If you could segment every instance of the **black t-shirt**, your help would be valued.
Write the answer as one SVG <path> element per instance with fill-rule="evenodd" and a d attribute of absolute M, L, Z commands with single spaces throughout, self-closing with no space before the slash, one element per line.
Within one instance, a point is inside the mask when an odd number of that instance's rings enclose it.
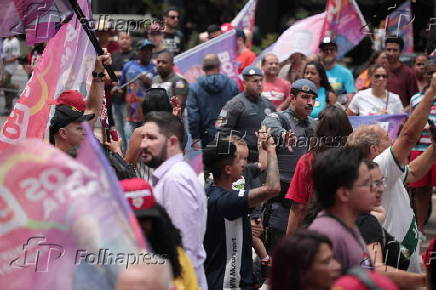
<path fill-rule="evenodd" d="M 182 32 L 180 31 L 175 31 L 175 33 L 164 32 L 164 39 L 165 47 L 174 55 L 176 55 L 184 51 L 184 37 Z"/>
<path fill-rule="evenodd" d="M 403 270 L 407 270 L 411 261 L 405 257 L 402 253 L 400 243 L 382 227 L 376 218 L 372 214 L 366 213 L 359 216 L 357 222 L 360 232 L 364 239 L 367 245 L 378 242 L 380 242 L 383 253 L 383 260 L 386 265 Z"/>
<path fill-rule="evenodd" d="M 204 241 L 204 245 L 207 255 L 205 263 L 205 271 L 208 284 L 210 290 L 231 288 L 252 289 L 253 280 L 251 242 L 251 228 L 248 215 L 248 191 L 242 190 L 235 190 L 229 191 L 223 188 L 215 186 L 211 186 L 205 190 L 208 198 L 207 226 Z"/>

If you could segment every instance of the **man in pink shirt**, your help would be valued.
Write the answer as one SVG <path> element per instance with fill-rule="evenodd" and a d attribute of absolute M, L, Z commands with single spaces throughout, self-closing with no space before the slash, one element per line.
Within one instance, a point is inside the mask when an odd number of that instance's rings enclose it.
<path fill-rule="evenodd" d="M 263 96 L 272 102 L 272 104 L 276 107 L 277 111 L 281 111 L 285 110 L 289 107 L 290 101 L 290 82 L 278 77 L 279 69 L 279 65 L 277 56 L 273 54 L 266 54 L 262 59 L 261 64 L 264 75 L 263 89 L 262 96 Z"/>

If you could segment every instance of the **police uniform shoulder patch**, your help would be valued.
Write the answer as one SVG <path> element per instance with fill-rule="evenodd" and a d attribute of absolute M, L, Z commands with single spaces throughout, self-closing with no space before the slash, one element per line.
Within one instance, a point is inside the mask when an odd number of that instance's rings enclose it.
<path fill-rule="evenodd" d="M 276 118 L 280 118 L 279 117 L 277 113 L 271 113 L 267 115 L 269 116 L 268 117 Z"/>
<path fill-rule="evenodd" d="M 265 108 L 264 113 L 266 114 L 264 115 L 268 115 L 271 114 L 272 110 L 269 108 Z"/>

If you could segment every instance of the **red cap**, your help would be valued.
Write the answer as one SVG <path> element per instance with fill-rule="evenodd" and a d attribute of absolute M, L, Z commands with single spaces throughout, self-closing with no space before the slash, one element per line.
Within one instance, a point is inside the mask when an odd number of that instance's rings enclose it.
<path fill-rule="evenodd" d="M 54 105 L 65 105 L 70 106 L 81 112 L 84 112 L 86 107 L 86 103 L 84 99 L 84 97 L 79 91 L 73 90 L 67 90 L 60 94 L 58 98 L 56 100 L 52 100 L 48 102 L 49 104 Z"/>
<path fill-rule="evenodd" d="M 227 32 L 235 28 L 234 27 L 231 23 L 225 23 L 223 24 L 222 24 L 220 28 L 223 33 Z"/>
<path fill-rule="evenodd" d="M 332 290 L 365 290 L 369 289 L 365 284 L 356 277 L 351 275 L 347 275 L 339 278 L 333 285 Z M 371 280 L 379 289 L 390 290 L 397 290 L 398 288 L 390 279 L 377 273 L 373 271 L 367 271 L 367 275 Z"/>
<path fill-rule="evenodd" d="M 144 180 L 140 178 L 133 178 L 129 179 L 125 179 L 120 181 L 120 185 L 124 192 L 129 204 L 134 211 L 137 217 L 148 216 L 155 216 L 157 213 L 155 206 L 157 204 L 152 192 L 152 188 L 149 183 Z"/>

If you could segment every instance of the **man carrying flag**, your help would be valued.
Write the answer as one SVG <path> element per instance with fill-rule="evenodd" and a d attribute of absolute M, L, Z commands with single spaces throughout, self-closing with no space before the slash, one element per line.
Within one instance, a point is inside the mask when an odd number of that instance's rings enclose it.
<path fill-rule="evenodd" d="M 89 121 L 93 129 L 96 120 L 100 115 L 102 110 L 104 93 L 104 82 L 103 78 L 105 77 L 104 66 L 111 63 L 111 56 L 106 51 L 105 55 L 99 56 L 95 63 L 95 69 L 92 73 L 93 78 L 89 95 L 88 102 L 84 102 L 84 97 L 80 92 L 72 90 L 64 91 L 58 98 L 50 103 L 56 105 L 54 115 L 50 122 L 49 133 L 49 139 L 50 143 L 59 149 L 70 154 L 75 152 L 85 137 L 81 122 L 85 121 Z"/>

